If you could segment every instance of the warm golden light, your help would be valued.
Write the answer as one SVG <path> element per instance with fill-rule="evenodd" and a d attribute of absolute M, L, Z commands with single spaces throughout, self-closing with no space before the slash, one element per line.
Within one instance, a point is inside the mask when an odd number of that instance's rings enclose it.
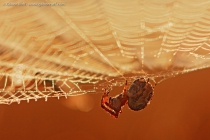
<path fill-rule="evenodd" d="M 104 86 L 120 86 L 126 79 L 130 82 L 137 77 L 144 76 L 151 78 L 157 83 L 170 77 L 210 67 L 209 12 L 209 0 L 197 1 L 163 0 L 138 0 L 128 1 L 98 0 L 76 1 L 59 0 L 55 2 L 50 0 L 44 2 L 40 1 L 35 3 L 34 1 L 30 0 L 26 2 L 21 0 L 17 2 L 6 2 L 2 1 L 0 23 L 0 75 L 4 77 L 4 86 L 0 88 L 1 93 L 11 92 L 6 90 L 11 85 L 8 81 L 8 77 L 12 77 L 12 81 L 14 85 L 19 85 L 26 79 L 23 79 L 24 71 L 30 71 L 29 78 L 34 79 L 27 88 L 20 88 L 16 90 L 12 99 L 25 100 L 41 98 L 63 96 L 71 96 L 96 92 L 98 93 Z M 65 93 L 57 95 L 53 84 L 51 89 L 52 93 L 43 93 L 47 90 L 41 91 L 36 87 L 48 80 L 48 85 L 57 83 L 59 89 L 65 88 Z M 8 102 L 6 95 L 0 99 L 0 103 Z M 27 90 L 33 96 L 28 96 Z M 115 82 L 108 82 L 114 78 Z M 35 96 L 34 93 L 41 93 Z M 89 89 L 85 88 L 88 84 Z M 43 89 L 50 89 L 46 87 Z"/>
<path fill-rule="evenodd" d="M 210 86 L 209 82 L 210 66 L 210 0 L 55 0 L 0 0 L 0 140 L 111 140 L 210 140 Z M 129 87 L 133 80 L 140 77 L 149 78 L 152 85 L 157 84 L 154 89 L 154 95 L 150 104 L 142 111 L 131 111 L 127 105 L 123 107 L 123 111 L 118 119 L 113 119 L 101 107 L 101 101 L 104 88 L 109 89 L 111 97 L 122 93 L 126 79 Z"/>
<path fill-rule="evenodd" d="M 93 106 L 93 100 L 91 96 L 87 94 L 82 94 L 84 95 L 75 96 L 71 96 L 66 99 L 62 99 L 61 102 L 64 106 L 74 110 L 79 110 L 84 112 L 88 112 L 92 110 Z"/>

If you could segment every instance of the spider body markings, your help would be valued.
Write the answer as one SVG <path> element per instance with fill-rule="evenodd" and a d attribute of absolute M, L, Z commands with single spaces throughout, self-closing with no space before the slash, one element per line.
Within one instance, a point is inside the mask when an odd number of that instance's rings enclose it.
<path fill-rule="evenodd" d="M 122 107 L 126 104 L 128 104 L 128 105 L 131 110 L 138 111 L 144 109 L 150 101 L 151 100 L 154 93 L 154 89 L 150 83 L 148 78 L 147 82 L 145 78 L 141 78 L 133 81 L 128 90 L 127 89 L 127 80 L 124 86 L 124 89 L 122 93 L 114 97 L 108 97 L 109 93 L 110 92 L 105 89 L 104 92 L 101 102 L 101 107 L 106 111 L 112 115 L 113 117 L 118 118 L 119 113 L 123 112 L 121 111 Z"/>

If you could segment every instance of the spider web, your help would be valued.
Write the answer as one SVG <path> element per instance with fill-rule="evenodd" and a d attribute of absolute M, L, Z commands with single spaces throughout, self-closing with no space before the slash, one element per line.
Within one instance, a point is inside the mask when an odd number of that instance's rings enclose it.
<path fill-rule="evenodd" d="M 143 76 L 152 79 L 153 83 L 158 83 L 170 77 L 210 67 L 210 0 L 150 0 L 90 0 L 78 1 L 74 0 L 70 1 L 64 0 L 55 2 L 47 0 L 34 2 L 29 0 L 25 6 L 11 5 L 1 0 L 0 17 L 0 104 L 8 104 L 25 100 L 44 98 L 47 100 L 48 97 L 73 96 L 81 94 L 94 93 L 101 93 L 103 88 L 109 86 L 122 86 L 127 78 L 130 84 L 135 78 Z M 14 3 L 22 3 L 25 1 L 14 1 Z"/>

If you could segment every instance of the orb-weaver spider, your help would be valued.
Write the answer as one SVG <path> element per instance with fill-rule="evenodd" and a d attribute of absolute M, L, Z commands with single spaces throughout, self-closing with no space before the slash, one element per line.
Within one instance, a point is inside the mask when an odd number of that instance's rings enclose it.
<path fill-rule="evenodd" d="M 122 93 L 114 97 L 108 97 L 108 96 L 110 92 L 105 89 L 102 98 L 101 103 L 101 107 L 113 116 L 113 117 L 118 118 L 119 113 L 123 112 L 122 111 L 122 107 L 126 104 L 128 104 L 128 105 L 131 110 L 138 111 L 145 108 L 149 102 L 152 98 L 154 92 L 154 88 L 152 86 L 149 82 L 149 78 L 148 78 L 147 82 L 145 78 L 141 78 L 133 81 L 128 90 L 127 89 L 127 80 L 126 80 L 123 91 Z"/>

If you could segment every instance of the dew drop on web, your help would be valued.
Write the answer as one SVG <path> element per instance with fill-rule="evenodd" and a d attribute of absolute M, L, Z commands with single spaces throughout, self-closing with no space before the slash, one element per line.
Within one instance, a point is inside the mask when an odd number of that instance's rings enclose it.
<path fill-rule="evenodd" d="M 103 88 L 112 88 L 116 86 L 123 86 L 126 79 L 130 83 L 135 79 L 141 77 L 151 78 L 150 82 L 153 84 L 162 82 L 168 78 L 210 67 L 210 58 L 209 17 L 209 11 L 204 2 L 194 1 L 190 3 L 169 1 L 170 2 L 160 1 L 147 3 L 146 1 L 137 2 L 121 1 L 120 3 L 109 0 L 90 2 L 76 1 L 68 2 L 65 7 L 60 6 L 48 7 L 42 8 L 36 7 L 32 10 L 27 10 L 28 7 L 15 7 L 16 9 L 6 6 L 0 10 L 2 14 L 0 21 L 0 40 L 1 44 L 0 51 L 0 104 L 9 104 L 15 102 L 35 100 L 42 98 L 46 100 L 51 97 L 57 97 L 55 98 L 74 96 L 95 93 L 99 94 L 103 93 Z M 36 17 L 36 22 L 33 22 L 32 15 Z M 43 16 L 47 12 L 52 16 Z M 129 11 L 124 9 L 130 9 Z M 70 106 L 64 103 L 66 106 Z"/>

